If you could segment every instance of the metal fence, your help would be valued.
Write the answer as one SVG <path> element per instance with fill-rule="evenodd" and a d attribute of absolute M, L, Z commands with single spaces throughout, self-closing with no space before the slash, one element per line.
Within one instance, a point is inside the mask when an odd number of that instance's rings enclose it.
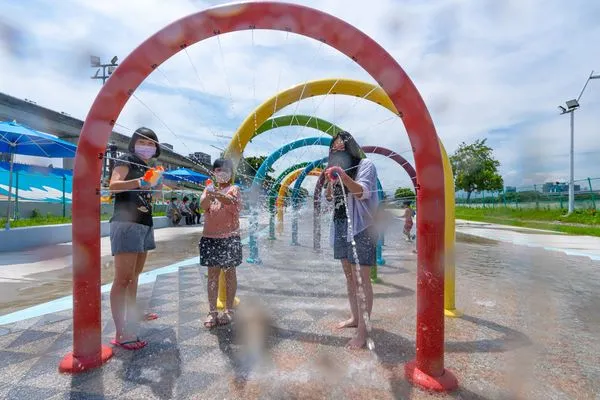
<path fill-rule="evenodd" d="M 15 171 L 13 175 L 12 201 L 14 213 L 10 213 L 13 218 L 28 218 L 33 210 L 40 209 L 43 215 L 49 214 L 66 216 L 70 214 L 72 194 L 72 176 L 62 176 L 50 174 L 30 173 L 22 171 Z M 520 187 L 507 187 L 503 190 L 495 192 L 485 191 L 472 193 L 470 199 L 467 199 L 467 193 L 456 193 L 456 206 L 481 207 L 501 207 L 524 208 L 559 209 L 568 208 L 568 184 L 554 182 Z M 587 178 L 575 181 L 575 208 L 580 209 L 595 209 L 600 203 L 600 178 Z M 156 206 L 156 212 L 163 211 L 170 198 L 174 195 L 180 198 L 186 195 L 190 197 L 199 197 L 200 191 L 185 190 L 169 190 L 155 196 Z M 5 217 L 5 206 L 8 189 L 9 176 L 7 171 L 0 169 L 0 203 L 4 203 L 0 210 L 1 215 Z M 388 197 L 388 202 L 401 204 L 403 200 L 414 200 L 414 198 L 396 199 L 392 196 Z M 103 191 L 101 197 L 105 206 L 111 203 L 109 195 Z"/>
<path fill-rule="evenodd" d="M 473 192 L 469 200 L 466 193 L 457 193 L 456 204 L 460 206 L 479 207 L 501 207 L 524 208 L 559 209 L 568 208 L 568 184 L 555 182 L 550 183 L 536 184 L 528 186 L 514 187 L 506 187 L 504 190 L 495 192 L 486 191 L 480 192 Z M 575 181 L 575 209 L 596 209 L 596 205 L 600 205 L 600 178 L 588 178 Z"/>
<path fill-rule="evenodd" d="M 13 174 L 11 196 L 11 219 L 18 219 L 49 215 L 67 217 L 71 215 L 72 188 L 72 177 L 51 174 L 32 173 L 16 170 Z M 201 191 L 190 189 L 166 189 L 161 192 L 156 193 L 154 197 L 155 204 L 154 213 L 164 212 L 169 201 L 173 195 L 181 200 L 184 196 L 199 199 Z M 9 171 L 0 169 L 0 220 L 6 217 L 9 186 Z M 100 195 L 102 206 L 102 213 L 112 213 L 112 206 L 113 198 L 106 189 L 102 189 Z"/>

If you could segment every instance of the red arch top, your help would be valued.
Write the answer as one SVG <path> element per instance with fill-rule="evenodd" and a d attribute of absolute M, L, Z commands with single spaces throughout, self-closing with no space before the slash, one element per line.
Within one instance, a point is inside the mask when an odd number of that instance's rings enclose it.
<path fill-rule="evenodd" d="M 391 159 L 397 163 L 406 171 L 410 178 L 413 184 L 414 189 L 416 194 L 418 188 L 417 179 L 417 175 L 415 170 L 413 166 L 403 157 L 399 154 L 389 149 L 377 146 L 362 146 L 363 151 L 368 154 L 376 154 L 381 155 L 387 157 Z"/>
<path fill-rule="evenodd" d="M 73 182 L 73 274 L 74 296 L 74 363 L 87 368 L 98 365 L 101 359 L 100 306 L 100 213 L 99 186 L 102 158 L 113 125 L 133 92 L 156 67 L 184 48 L 209 37 L 230 32 L 252 29 L 268 29 L 294 32 L 329 44 L 357 62 L 370 74 L 387 93 L 402 116 L 413 149 L 418 179 L 422 184 L 417 194 L 420 217 L 418 221 L 418 240 L 416 372 L 411 367 L 406 371 L 417 383 L 432 387 L 419 373 L 439 381 L 444 374 L 443 357 L 444 318 L 443 314 L 444 200 L 444 185 L 443 166 L 436 131 L 424 102 L 413 83 L 397 62 L 375 41 L 351 25 L 331 15 L 304 6 L 271 1 L 273 2 L 252 2 L 219 6 L 187 16 L 169 25 L 147 39 L 124 60 L 101 89 L 90 110 L 83 126 L 76 155 Z"/>

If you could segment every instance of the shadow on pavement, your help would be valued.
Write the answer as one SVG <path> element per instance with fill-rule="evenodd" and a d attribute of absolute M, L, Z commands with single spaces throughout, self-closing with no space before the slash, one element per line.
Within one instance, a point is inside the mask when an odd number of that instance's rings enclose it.
<path fill-rule="evenodd" d="M 531 345 L 532 343 L 528 336 L 518 331 L 496 323 L 472 316 L 464 315 L 459 318 L 477 325 L 482 326 L 502 334 L 502 337 L 495 339 L 485 339 L 473 341 L 461 342 L 450 341 L 445 343 L 445 351 L 456 353 L 465 352 L 469 353 L 492 352 L 504 352 Z"/>

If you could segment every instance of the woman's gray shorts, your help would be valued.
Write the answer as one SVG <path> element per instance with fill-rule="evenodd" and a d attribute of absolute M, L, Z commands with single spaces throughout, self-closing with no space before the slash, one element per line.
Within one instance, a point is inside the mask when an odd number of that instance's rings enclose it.
<path fill-rule="evenodd" d="M 376 251 L 377 239 L 376 235 L 373 235 L 370 228 L 367 228 L 354 237 L 356 245 L 356 250 L 358 257 L 359 265 L 372 266 L 376 264 Z M 334 230 L 335 234 L 334 241 L 334 259 L 347 259 L 350 263 L 355 264 L 355 259 L 351 242 L 347 242 L 347 221 L 345 220 L 334 220 Z"/>
<path fill-rule="evenodd" d="M 110 238 L 112 255 L 124 253 L 142 253 L 156 248 L 154 236 L 154 230 L 152 226 L 149 226 L 132 222 L 120 221 L 114 221 L 110 223 Z"/>

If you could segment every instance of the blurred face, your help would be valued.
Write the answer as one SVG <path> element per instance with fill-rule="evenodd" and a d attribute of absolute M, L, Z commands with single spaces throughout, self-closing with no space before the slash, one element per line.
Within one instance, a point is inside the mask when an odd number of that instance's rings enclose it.
<path fill-rule="evenodd" d="M 135 152 L 141 159 L 147 160 L 153 157 L 156 153 L 156 144 L 152 140 L 141 138 L 136 141 L 135 146 Z"/>
<path fill-rule="evenodd" d="M 334 141 L 332 148 L 332 150 L 337 151 L 344 151 L 345 149 L 345 144 L 342 138 L 341 137 L 337 137 Z"/>
<path fill-rule="evenodd" d="M 229 182 L 231 180 L 232 170 L 226 167 L 222 167 L 220 168 L 215 168 L 213 172 L 218 183 L 222 183 L 221 184 Z"/>

